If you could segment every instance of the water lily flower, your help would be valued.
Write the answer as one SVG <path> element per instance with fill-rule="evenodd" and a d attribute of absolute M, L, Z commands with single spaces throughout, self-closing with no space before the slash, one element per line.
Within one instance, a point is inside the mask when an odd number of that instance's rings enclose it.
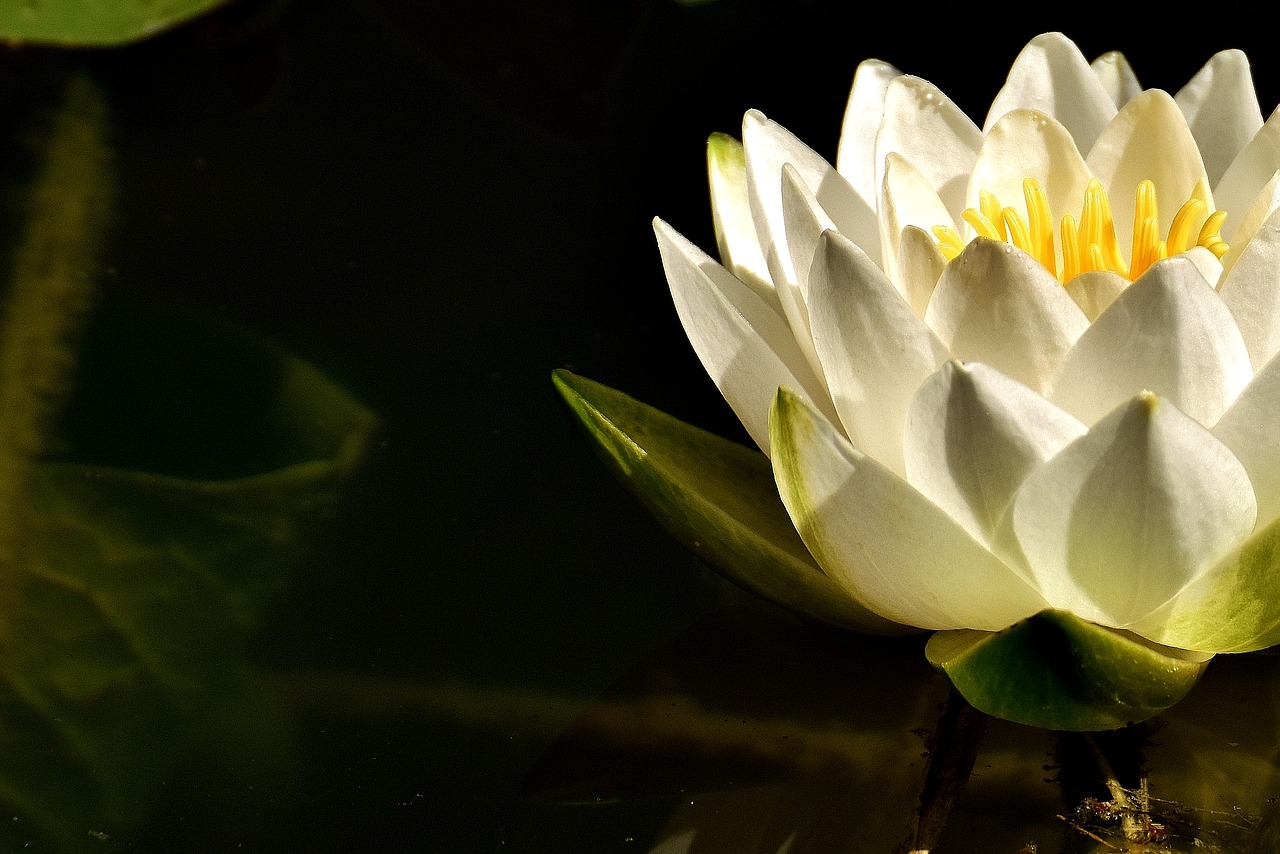
<path fill-rule="evenodd" d="M 1142 87 L 1124 56 L 1111 52 L 1090 63 L 1067 37 L 1054 32 L 1034 38 L 1019 54 L 981 127 L 933 85 L 877 60 L 862 62 L 855 75 L 834 166 L 764 114 L 747 112 L 740 137 L 713 135 L 707 148 L 718 262 L 659 219 L 655 231 L 676 307 L 695 351 L 762 452 L 735 450 L 601 385 L 561 372 L 560 388 L 620 473 L 665 522 L 733 580 L 811 618 L 867 632 L 932 630 L 926 653 L 973 705 L 998 716 L 1052 728 L 1107 729 L 1155 714 L 1186 694 L 1214 654 L 1254 651 L 1280 641 L 1280 311 L 1280 110 L 1264 123 L 1244 53 L 1219 52 L 1175 95 Z"/>

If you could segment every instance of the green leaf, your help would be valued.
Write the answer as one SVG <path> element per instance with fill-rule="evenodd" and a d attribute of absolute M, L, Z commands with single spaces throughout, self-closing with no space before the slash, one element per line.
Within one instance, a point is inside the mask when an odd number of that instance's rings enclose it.
<path fill-rule="evenodd" d="M 928 660 L 945 672 L 959 692 L 976 708 L 997 717 L 1045 729 L 1089 731 L 1113 729 L 1146 719 L 1177 703 L 1194 685 L 1213 656 L 1159 646 L 1129 633 L 1097 626 L 1066 612 L 1050 610 L 1036 615 L 997 633 L 964 630 L 936 632 L 925 648 Z"/>
<path fill-rule="evenodd" d="M 178 25 L 223 4 L 226 0 L 94 0 L 15 0 L 0 4 L 0 39 L 16 42 L 42 43 L 72 47 L 117 47 L 146 38 Z"/>
<path fill-rule="evenodd" d="M 563 370 L 553 373 L 553 381 L 608 466 L 674 536 L 689 545 L 724 576 L 756 594 L 813 619 L 836 626 L 877 633 L 904 633 L 912 630 L 889 622 L 863 608 L 821 571 L 800 540 L 778 496 L 769 461 L 763 454 L 692 426 L 613 389 Z"/>

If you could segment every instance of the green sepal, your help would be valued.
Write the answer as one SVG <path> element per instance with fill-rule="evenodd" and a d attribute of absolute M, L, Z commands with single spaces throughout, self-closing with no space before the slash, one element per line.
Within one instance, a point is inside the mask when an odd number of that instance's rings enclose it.
<path fill-rule="evenodd" d="M 607 465 L 675 537 L 689 545 L 722 575 L 754 593 L 809 618 L 839 627 L 882 634 L 914 632 L 869 612 L 820 570 L 802 543 L 778 495 L 769 461 L 763 454 L 690 425 L 611 388 L 563 370 L 553 372 L 553 381 Z"/>
<path fill-rule="evenodd" d="M 143 0 L 40 0 L 37 2 L 15 2 L 0 4 L 0 39 L 12 42 L 30 42 L 72 47 L 117 47 L 146 38 L 173 27 L 224 4 L 228 0 L 171 0 L 161 3 Z"/>
<path fill-rule="evenodd" d="M 936 632 L 925 648 L 929 661 L 944 671 L 958 691 L 977 709 L 1003 719 L 1046 729 L 1084 731 L 1116 729 L 1152 717 L 1180 700 L 1194 685 L 1213 656 L 1156 645 L 1135 635 L 1090 623 L 1064 611 L 1046 610 L 997 633 L 963 630 Z"/>

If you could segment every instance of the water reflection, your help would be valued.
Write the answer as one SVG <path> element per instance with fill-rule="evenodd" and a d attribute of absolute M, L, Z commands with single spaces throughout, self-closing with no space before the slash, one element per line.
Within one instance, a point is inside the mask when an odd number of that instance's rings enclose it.
<path fill-rule="evenodd" d="M 1274 852 L 1277 839 L 1280 656 L 1221 657 L 1186 701 L 1153 721 L 1105 734 L 1052 733 L 993 719 L 972 741 L 977 750 L 972 774 L 941 812 L 946 821 L 926 844 L 919 844 L 932 790 L 937 795 L 942 738 L 948 733 L 946 683 L 924 665 L 918 639 L 866 639 L 813 628 L 763 606 L 742 600 L 690 630 L 623 680 L 571 724 L 531 773 L 527 784 L 532 796 L 573 803 L 664 796 L 672 801 L 672 817 L 649 847 L 650 854 L 815 854 L 921 851 L 1049 854 L 1091 851 Z"/>

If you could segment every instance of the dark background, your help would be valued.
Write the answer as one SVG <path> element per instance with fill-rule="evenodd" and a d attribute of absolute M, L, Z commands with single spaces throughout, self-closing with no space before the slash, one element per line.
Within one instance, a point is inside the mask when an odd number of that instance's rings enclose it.
<path fill-rule="evenodd" d="M 242 814 L 216 783 L 194 783 L 162 805 L 137 850 L 460 852 L 644 851 L 671 806 L 662 800 L 593 808 L 532 804 L 519 795 L 524 774 L 574 711 L 704 613 L 727 592 L 723 583 L 665 535 L 599 466 L 552 390 L 549 371 L 565 366 L 725 435 L 743 435 L 684 340 L 664 283 L 649 221 L 658 214 L 703 247 L 714 247 L 705 189 L 704 142 L 712 131 L 738 132 L 743 111 L 759 107 L 832 160 L 849 83 L 858 60 L 875 56 L 935 82 L 979 122 L 1021 46 L 1039 31 L 1062 28 L 1089 57 L 1122 48 L 1145 84 L 1175 91 L 1217 50 L 1236 46 L 1250 52 L 1265 117 L 1280 95 L 1273 23 L 1206 13 L 1175 22 L 1107 7 L 959 4 L 634 0 L 243 2 L 133 48 L 76 54 L 106 85 L 116 111 L 121 198 L 109 286 L 140 300 L 190 306 L 281 342 L 334 374 L 383 417 L 382 441 L 320 552 L 303 567 L 255 652 L 266 669 L 282 672 L 322 670 L 418 688 L 376 708 L 304 709 L 300 734 L 304 782 Z M 47 61 L 56 51 L 22 47 L 4 58 L 10 65 Z"/>

